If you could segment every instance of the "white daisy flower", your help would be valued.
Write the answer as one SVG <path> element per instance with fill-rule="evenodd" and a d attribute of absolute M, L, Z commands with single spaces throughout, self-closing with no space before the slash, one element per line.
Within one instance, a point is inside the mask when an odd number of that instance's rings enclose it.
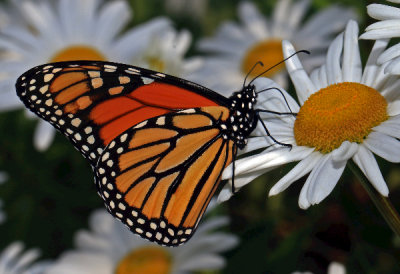
<path fill-rule="evenodd" d="M 290 39 L 295 44 L 296 48 L 309 50 L 313 54 L 304 62 L 308 70 L 323 63 L 323 56 L 332 39 L 333 35 L 343 30 L 346 21 L 356 16 L 350 9 L 333 6 L 315 14 L 308 20 L 304 22 L 303 18 L 308 10 L 310 1 L 306 0 L 297 1 L 293 4 L 291 0 L 277 1 L 271 18 L 265 18 L 251 2 L 243 2 L 238 7 L 238 15 L 240 19 L 240 24 L 233 22 L 226 22 L 219 29 L 214 37 L 201 40 L 198 46 L 201 51 L 212 54 L 207 60 L 203 69 L 199 71 L 197 81 L 209 87 L 227 94 L 241 87 L 244 78 L 251 71 L 250 75 L 255 76 L 264 71 L 268 67 L 278 63 L 283 59 L 281 44 L 283 39 Z M 272 78 L 284 88 L 287 82 L 287 76 L 283 65 L 265 74 L 266 77 Z M 259 61 L 264 62 L 264 67 L 258 66 L 253 70 L 250 69 Z"/>
<path fill-rule="evenodd" d="M 21 242 L 13 242 L 0 253 L 0 273 L 5 274 L 42 274 L 45 270 L 50 264 L 49 262 L 34 262 L 40 255 L 39 250 L 35 249 L 31 249 L 23 252 L 24 246 Z"/>
<path fill-rule="evenodd" d="M 173 248 L 161 246 L 143 239 L 133 234 L 119 221 L 115 219 L 103 209 L 94 212 L 90 218 L 90 231 L 82 231 L 78 232 L 75 239 L 77 250 L 66 252 L 61 257 L 45 274 L 67 274 L 71 273 L 96 274 L 161 273 L 189 273 L 202 270 L 217 270 L 224 267 L 225 261 L 218 253 L 226 251 L 237 245 L 238 241 L 237 237 L 231 234 L 220 232 L 210 232 L 228 224 L 228 217 L 213 217 L 205 220 L 200 224 L 191 240 L 184 245 Z"/>
<path fill-rule="evenodd" d="M 367 6 L 367 11 L 370 16 L 375 19 L 380 20 L 379 22 L 374 23 L 367 27 L 365 32 L 359 37 L 362 39 L 372 39 L 374 40 L 391 38 L 400 37 L 400 8 L 390 6 L 381 4 L 371 4 Z M 384 51 L 381 55 L 377 60 L 378 64 L 382 64 L 391 61 L 385 69 L 385 72 L 395 74 L 400 74 L 400 42 Z M 388 2 L 400 3 L 400 0 L 391 0 Z"/>
<path fill-rule="evenodd" d="M 287 60 L 286 65 L 296 90 L 300 106 L 286 93 L 284 94 L 292 111 L 298 115 L 277 115 L 263 119 L 273 137 L 280 142 L 293 145 L 292 149 L 278 145 L 253 156 L 247 157 L 236 161 L 236 173 L 243 177 L 241 186 L 253 178 L 274 167 L 296 161 L 301 161 L 271 188 L 269 195 L 275 195 L 283 191 L 299 178 L 310 173 L 300 193 L 299 206 L 304 209 L 320 202 L 329 195 L 340 178 L 348 160 L 352 159 L 359 167 L 379 193 L 384 196 L 388 196 L 389 191 L 373 153 L 391 162 L 400 163 L 400 142 L 395 138 L 400 138 L 400 99 L 398 91 L 400 84 L 399 76 L 384 74 L 384 67 L 376 63 L 378 56 L 387 46 L 388 40 L 376 41 L 363 72 L 358 44 L 358 24 L 354 21 L 349 21 L 345 31 L 336 38 L 329 47 L 325 64 L 308 75 L 304 70 L 297 56 Z M 260 101 L 263 109 L 281 112 L 289 112 L 282 96 L 277 95 L 266 102 Z M 249 141 L 250 149 L 264 147 L 271 143 L 262 138 L 254 138 Z M 295 52 L 291 43 L 284 41 L 283 48 L 285 58 Z M 271 85 L 270 80 L 258 79 L 257 88 L 262 89 Z M 230 178 L 232 171 L 226 168 L 223 178 Z M 225 192 L 225 198 L 230 197 Z"/>
<path fill-rule="evenodd" d="M 16 94 L 14 85 L 18 76 L 30 68 L 40 64 L 58 61 L 79 60 L 106 60 L 120 62 L 130 60 L 147 46 L 154 32 L 169 27 L 169 21 L 163 18 L 158 18 L 120 34 L 131 18 L 130 8 L 125 1 L 114 1 L 104 2 L 100 0 L 61 0 L 53 1 L 47 0 L 38 2 L 27 1 L 21 2 L 18 6 L 28 25 L 24 26 L 9 25 L 4 27 L 0 35 L 0 50 L 5 50 L 12 53 L 12 57 L 0 60 L 0 70 L 8 76 L 0 79 L 0 111 L 12 110 L 23 106 Z M 44 150 L 51 144 L 55 132 L 49 123 L 40 120 L 35 132 L 34 141 L 35 147 L 40 150 Z"/>
<path fill-rule="evenodd" d="M 133 65 L 150 69 L 183 78 L 188 79 L 192 73 L 201 67 L 203 61 L 198 57 L 193 57 L 186 59 L 184 58 L 191 44 L 192 37 L 189 31 L 185 30 L 178 32 L 172 28 L 171 28 L 162 32 L 156 33 L 149 39 L 147 47 L 141 52 L 135 56 L 132 62 Z"/>

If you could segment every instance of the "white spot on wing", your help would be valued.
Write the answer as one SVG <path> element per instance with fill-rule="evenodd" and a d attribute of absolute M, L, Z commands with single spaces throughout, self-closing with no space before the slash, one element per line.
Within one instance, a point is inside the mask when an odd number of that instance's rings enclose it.
<path fill-rule="evenodd" d="M 156 124 L 160 126 L 166 125 L 165 124 L 165 116 L 163 116 L 159 117 L 156 121 Z"/>
<path fill-rule="evenodd" d="M 142 80 L 144 84 L 149 84 L 155 81 L 154 80 L 154 79 L 149 78 L 145 77 L 141 77 Z"/>
<path fill-rule="evenodd" d="M 54 74 L 50 73 L 52 74 L 45 74 L 44 77 L 44 82 L 49 82 L 54 76 Z"/>

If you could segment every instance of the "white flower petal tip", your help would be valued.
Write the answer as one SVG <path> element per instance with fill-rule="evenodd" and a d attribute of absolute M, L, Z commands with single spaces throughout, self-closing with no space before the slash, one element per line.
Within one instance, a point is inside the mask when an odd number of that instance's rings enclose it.
<path fill-rule="evenodd" d="M 368 136 L 364 143 L 367 148 L 375 154 L 381 157 L 390 162 L 396 163 L 400 163 L 400 143 L 398 139 L 392 137 L 382 133 L 378 132 L 371 132 Z"/>
<path fill-rule="evenodd" d="M 323 156 L 318 152 L 312 152 L 309 156 L 305 156 L 298 164 L 283 177 L 272 187 L 269 193 L 269 197 L 280 193 L 286 189 L 294 182 L 309 173 L 318 163 Z"/>
<path fill-rule="evenodd" d="M 331 262 L 328 267 L 327 274 L 346 274 L 346 269 L 344 265 L 340 263 L 336 262 Z"/>
<path fill-rule="evenodd" d="M 34 138 L 34 146 L 37 150 L 42 152 L 48 149 L 52 142 L 55 136 L 56 131 L 55 130 L 52 126 L 52 125 L 44 121 L 40 120 L 38 125 L 35 131 Z"/>
<path fill-rule="evenodd" d="M 35 262 L 40 255 L 40 251 L 37 249 L 31 249 L 24 252 L 24 244 L 20 242 L 13 242 L 0 253 L 0 267 L 1 273 L 17 274 L 18 273 L 44 273 L 44 271 L 50 264 L 43 262 Z"/>
<path fill-rule="evenodd" d="M 289 41 L 285 40 L 282 43 L 282 47 L 284 58 L 288 58 L 285 60 L 285 64 L 290 77 L 296 89 L 296 92 L 301 105 L 303 104 L 312 93 L 316 91 L 316 87 L 315 86 L 304 69 L 302 64 L 299 59 L 297 55 L 294 55 L 296 51 L 293 46 Z"/>
<path fill-rule="evenodd" d="M 222 203 L 228 201 L 233 195 L 233 194 L 230 188 L 231 188 L 230 184 L 227 184 L 228 187 L 227 188 L 225 187 L 221 190 L 218 196 L 217 201 L 218 203 Z"/>
<path fill-rule="evenodd" d="M 400 101 L 398 100 L 394 102 L 392 102 L 388 105 L 388 109 L 387 110 L 388 114 L 392 117 L 394 117 L 398 115 L 400 115 Z M 400 75 L 400 70 L 399 73 Z"/>
<path fill-rule="evenodd" d="M 331 154 L 327 154 L 323 155 L 316 165 L 312 170 L 305 183 L 300 193 L 299 202 L 299 206 L 304 209 L 308 208 L 309 206 L 314 205 L 319 203 L 327 197 L 332 191 L 336 185 L 340 178 L 346 165 L 347 161 L 339 162 L 333 162 Z"/>
<path fill-rule="evenodd" d="M 270 197 L 274 196 L 282 192 L 283 191 L 281 191 L 277 188 L 276 187 L 272 187 L 269 192 L 268 195 Z"/>
<path fill-rule="evenodd" d="M 353 156 L 353 160 L 364 174 L 370 182 L 380 194 L 386 197 L 389 195 L 389 190 L 380 170 L 376 160 L 371 151 L 364 145 L 360 145 L 357 153 Z"/>
<path fill-rule="evenodd" d="M 303 198 L 299 198 L 298 205 L 300 206 L 298 207 L 304 210 L 308 209 L 311 205 L 309 201 L 308 200 Z"/>

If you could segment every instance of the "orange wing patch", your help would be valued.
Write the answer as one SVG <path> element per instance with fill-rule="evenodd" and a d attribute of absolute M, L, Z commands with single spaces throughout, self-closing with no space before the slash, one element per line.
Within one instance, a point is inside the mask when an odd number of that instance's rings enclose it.
<path fill-rule="evenodd" d="M 160 173 L 177 166 L 183 163 L 198 150 L 208 142 L 215 138 L 219 132 L 217 129 L 210 129 L 208 130 L 202 131 L 195 133 L 186 135 L 179 138 L 176 142 L 176 147 L 169 151 L 161 160 L 155 169 L 155 172 Z"/>
<path fill-rule="evenodd" d="M 167 114 L 147 120 L 145 124 L 138 127 L 132 127 L 116 138 L 103 153 L 106 157 L 98 162 L 96 180 L 102 196 L 110 212 L 130 227 L 132 231 L 159 243 L 170 245 L 177 245 L 186 241 L 193 233 L 220 181 L 222 172 L 227 165 L 232 161 L 234 142 L 222 138 L 222 134 L 218 126 L 219 122 L 214 117 L 223 118 L 225 113 L 230 111 L 224 107 L 211 107 L 209 113 L 199 108 L 188 111 Z M 110 166 L 106 163 L 109 158 L 118 160 L 119 164 Z M 199 127 L 195 128 L 188 125 L 195 118 L 198 122 Z M 156 232 L 147 235 L 141 234 L 141 231 L 152 231 Z M 108 188 L 104 181 L 116 186 Z"/>

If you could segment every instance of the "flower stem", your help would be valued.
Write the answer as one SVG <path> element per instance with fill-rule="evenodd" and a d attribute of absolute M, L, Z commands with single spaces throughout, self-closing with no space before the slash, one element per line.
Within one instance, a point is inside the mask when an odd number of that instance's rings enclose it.
<path fill-rule="evenodd" d="M 352 171 L 356 176 L 367 192 L 377 208 L 389 226 L 396 235 L 400 237 L 400 217 L 398 213 L 390 201 L 388 197 L 383 196 L 376 190 L 356 164 L 352 161 L 348 161 L 348 165 Z"/>

